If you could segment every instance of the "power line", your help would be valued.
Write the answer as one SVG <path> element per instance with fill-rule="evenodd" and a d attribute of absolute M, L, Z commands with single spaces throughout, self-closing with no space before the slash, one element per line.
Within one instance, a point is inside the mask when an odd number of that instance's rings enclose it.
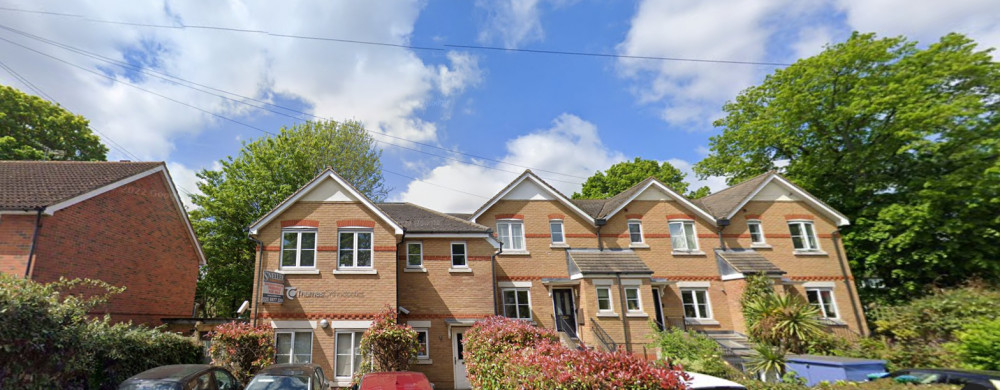
<path fill-rule="evenodd" d="M 670 57 L 628 55 L 603 53 L 568 51 L 498 47 L 492 46 L 468 45 L 444 44 L 445 47 L 455 48 L 485 50 L 529 53 L 595 57 L 631 59 L 653 60 L 683 62 L 708 63 L 771 66 L 790 66 L 790 63 L 726 60 L 692 58 Z"/>
<path fill-rule="evenodd" d="M 464 191 L 445 186 L 430 182 L 424 179 L 419 179 L 411 176 L 388 170 L 384 168 L 382 170 L 386 172 L 406 178 L 431 185 L 437 187 L 450 190 L 485 199 L 490 199 L 490 197 L 485 196 Z"/>

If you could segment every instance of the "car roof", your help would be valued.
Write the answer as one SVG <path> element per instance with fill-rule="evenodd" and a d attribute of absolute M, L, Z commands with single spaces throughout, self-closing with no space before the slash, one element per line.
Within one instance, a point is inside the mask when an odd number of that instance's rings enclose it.
<path fill-rule="evenodd" d="M 414 386 L 428 383 L 426 376 L 422 373 L 418 372 L 401 371 L 395 372 L 380 372 L 367 374 L 363 377 L 362 384 L 362 388 L 393 389 L 418 389 Z"/>
<path fill-rule="evenodd" d="M 140 373 L 131 377 L 127 380 L 154 380 L 181 381 L 213 368 L 213 366 L 204 364 L 183 364 L 181 365 L 169 365 L 157 367 Z"/>
<path fill-rule="evenodd" d="M 743 385 L 735 382 L 720 378 L 704 374 L 689 372 L 685 372 L 691 379 L 688 383 L 690 389 L 713 389 L 717 388 L 732 389 L 746 389 Z"/>
<path fill-rule="evenodd" d="M 953 374 L 975 376 L 982 376 L 1000 379 L 1000 371 L 978 370 L 945 369 L 929 368 L 916 368 L 912 369 L 903 369 L 896 372 L 923 372 L 930 373 Z"/>
<path fill-rule="evenodd" d="M 280 376 L 299 375 L 312 372 L 320 368 L 317 364 L 292 363 L 294 364 L 286 363 L 276 364 L 267 367 L 258 372 L 258 375 L 264 374 L 274 376 Z"/>

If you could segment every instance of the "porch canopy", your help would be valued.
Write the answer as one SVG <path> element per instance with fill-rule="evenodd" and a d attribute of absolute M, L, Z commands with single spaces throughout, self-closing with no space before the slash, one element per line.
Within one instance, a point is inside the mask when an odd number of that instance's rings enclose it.
<path fill-rule="evenodd" d="M 566 251 L 568 272 L 573 279 L 594 276 L 605 276 L 618 274 L 625 275 L 644 275 L 651 276 L 654 272 L 632 250 L 622 249 L 572 249 Z"/>

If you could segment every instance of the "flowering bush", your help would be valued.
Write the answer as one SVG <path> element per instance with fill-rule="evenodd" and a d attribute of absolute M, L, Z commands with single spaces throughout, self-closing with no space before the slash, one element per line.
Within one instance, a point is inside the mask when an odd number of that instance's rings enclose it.
<path fill-rule="evenodd" d="M 210 354 L 212 358 L 213 364 L 226 368 L 239 380 L 245 385 L 261 369 L 275 362 L 274 332 L 269 324 L 255 326 L 241 322 L 231 322 L 216 327 L 211 336 Z"/>
<path fill-rule="evenodd" d="M 411 361 L 416 355 L 418 346 L 417 333 L 408 325 L 402 325 L 397 322 L 396 311 L 392 307 L 386 306 L 376 317 L 369 329 L 364 332 L 360 344 L 360 354 L 368 358 L 364 359 L 354 376 L 354 382 L 359 382 L 363 375 L 370 372 L 381 372 L 406 371 Z"/>
<path fill-rule="evenodd" d="M 479 322 L 467 333 L 465 342 L 466 360 L 470 380 L 474 387 L 482 389 L 610 389 L 686 389 L 684 373 L 650 363 L 622 350 L 607 352 L 586 349 L 576 350 L 562 345 L 554 331 L 535 327 L 522 321 L 495 316 Z"/>

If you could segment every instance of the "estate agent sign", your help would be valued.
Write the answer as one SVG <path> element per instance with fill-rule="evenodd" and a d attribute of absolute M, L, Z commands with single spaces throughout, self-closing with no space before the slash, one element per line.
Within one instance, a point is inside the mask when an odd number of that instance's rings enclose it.
<path fill-rule="evenodd" d="M 279 304 L 283 303 L 284 297 L 284 275 L 280 273 L 267 271 L 263 271 L 263 277 L 261 303 L 274 303 Z"/>

